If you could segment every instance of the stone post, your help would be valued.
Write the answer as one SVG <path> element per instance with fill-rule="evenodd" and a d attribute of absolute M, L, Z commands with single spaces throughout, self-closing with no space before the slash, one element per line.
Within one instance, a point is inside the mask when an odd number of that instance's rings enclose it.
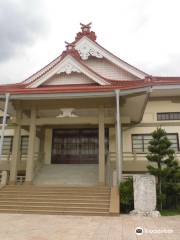
<path fill-rule="evenodd" d="M 153 216 L 158 216 L 160 215 L 158 211 L 156 211 L 156 186 L 155 177 L 149 174 L 144 174 L 140 175 L 134 175 L 133 178 L 134 198 L 134 209 L 135 210 L 131 211 L 131 215 Z"/>

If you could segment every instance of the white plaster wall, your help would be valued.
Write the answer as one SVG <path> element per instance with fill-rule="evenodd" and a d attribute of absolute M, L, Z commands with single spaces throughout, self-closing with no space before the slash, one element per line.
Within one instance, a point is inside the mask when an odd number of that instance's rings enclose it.
<path fill-rule="evenodd" d="M 134 134 L 149 134 L 153 132 L 158 126 L 160 126 L 165 129 L 167 133 L 178 133 L 178 137 L 180 138 L 180 120 L 174 121 L 157 121 L 157 117 L 156 116 L 157 112 L 180 112 L 180 103 L 175 103 L 169 100 L 162 100 L 160 101 L 149 101 L 145 110 L 145 112 L 142 120 L 140 124 L 135 125 L 131 127 L 123 127 L 123 152 L 132 152 L 132 144 L 131 135 Z M 116 143 L 115 130 L 114 128 L 110 128 L 109 133 L 109 137 L 110 141 L 109 146 L 111 152 L 115 152 Z"/>
<path fill-rule="evenodd" d="M 3 112 L 4 111 L 0 110 L 0 116 L 3 116 Z"/>
<path fill-rule="evenodd" d="M 126 127 L 123 132 L 123 151 L 126 152 L 131 152 L 132 150 L 132 146 L 131 135 L 134 134 L 147 134 L 151 133 L 159 126 L 160 126 L 165 129 L 167 133 L 178 133 L 178 137 L 180 138 L 180 120 L 162 121 L 157 121 L 157 112 L 180 112 L 180 103 L 176 102 L 172 102 L 171 100 L 159 100 L 161 101 L 150 100 L 147 105 L 145 111 L 143 118 L 140 124 L 139 125 L 130 127 L 130 128 Z"/>
<path fill-rule="evenodd" d="M 14 134 L 14 129 L 6 128 L 5 131 L 5 136 L 13 136 Z M 22 136 L 29 135 L 28 132 L 29 131 L 27 131 L 23 129 L 22 128 L 21 133 Z M 0 130 L 0 135 L 1 133 L 1 128 Z M 0 126 L 1 126 L 1 125 L 0 124 Z"/>
<path fill-rule="evenodd" d="M 144 123 L 150 123 L 155 122 L 159 123 L 166 122 L 172 123 L 170 122 L 175 122 L 174 120 L 170 121 L 157 121 L 157 112 L 180 112 L 180 103 L 171 101 L 172 100 L 158 100 L 160 101 L 154 100 L 150 100 L 147 104 L 142 121 Z M 179 121 L 180 123 L 180 120 Z"/>

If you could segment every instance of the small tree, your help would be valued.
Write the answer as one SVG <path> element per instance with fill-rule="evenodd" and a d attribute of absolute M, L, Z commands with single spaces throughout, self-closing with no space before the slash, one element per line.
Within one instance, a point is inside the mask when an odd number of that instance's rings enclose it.
<path fill-rule="evenodd" d="M 174 158 L 175 158 L 175 153 L 173 149 L 171 147 L 172 143 L 170 142 L 164 129 L 160 128 L 157 128 L 152 134 L 152 140 L 150 140 L 148 148 L 149 152 L 147 155 L 147 159 L 154 164 L 146 166 L 151 174 L 157 177 L 157 194 L 159 209 L 162 210 L 162 203 L 165 198 L 165 193 L 162 192 L 162 181 L 166 181 L 168 178 L 168 176 L 174 176 L 174 172 L 177 166 L 178 166 L 177 163 Z"/>

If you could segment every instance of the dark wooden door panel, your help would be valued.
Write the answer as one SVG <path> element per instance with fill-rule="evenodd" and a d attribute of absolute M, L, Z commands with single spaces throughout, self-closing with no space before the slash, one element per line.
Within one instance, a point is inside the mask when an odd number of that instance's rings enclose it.
<path fill-rule="evenodd" d="M 98 163 L 98 130 L 99 129 L 96 128 L 92 129 L 54 129 L 53 132 L 52 158 L 52 163 L 67 164 L 83 164 Z"/>

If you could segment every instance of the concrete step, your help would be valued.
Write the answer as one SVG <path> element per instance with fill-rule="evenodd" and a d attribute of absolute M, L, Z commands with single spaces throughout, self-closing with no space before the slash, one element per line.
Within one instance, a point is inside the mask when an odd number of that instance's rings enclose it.
<path fill-rule="evenodd" d="M 109 212 L 102 212 L 90 211 L 92 212 L 86 211 L 61 211 L 39 210 L 28 210 L 20 209 L 22 210 L 16 209 L 1 209 L 0 207 L 0 212 L 3 213 L 25 214 L 38 214 L 55 215 L 70 215 L 87 216 L 109 216 Z"/>
<path fill-rule="evenodd" d="M 87 203 L 91 202 L 92 203 L 108 203 L 109 205 L 110 200 L 109 198 L 105 199 L 93 198 L 65 198 L 61 197 L 52 198 L 50 195 L 48 198 L 44 198 L 43 196 L 36 197 L 38 196 L 33 197 L 29 196 L 28 197 L 20 196 L 16 197 L 16 196 L 11 197 L 11 196 L 8 197 L 4 196 L 2 197 L 1 195 L 0 202 L 3 201 L 24 201 L 28 202 L 30 201 L 49 202 L 74 202 L 82 202 L 82 200 L 85 204 L 87 201 Z"/>
<path fill-rule="evenodd" d="M 70 188 L 52 187 L 48 188 L 44 187 L 16 187 L 18 188 L 12 187 L 7 187 L 2 191 L 40 191 L 53 192 L 51 191 L 60 192 L 78 192 L 101 193 L 109 193 L 110 191 L 109 187 L 108 189 L 104 189 L 106 188 L 103 189 L 99 188 L 95 189 L 89 188 L 81 189 L 83 188 Z"/>
<path fill-rule="evenodd" d="M 106 186 L 101 186 L 85 187 L 73 187 L 67 186 L 51 185 L 35 185 L 31 184 L 27 185 L 25 184 L 23 185 L 8 185 L 7 184 L 6 189 L 14 188 L 15 189 L 21 189 L 26 188 L 24 189 L 30 188 L 35 189 L 33 188 L 40 189 L 53 189 L 51 188 L 56 189 L 69 189 L 74 190 L 72 189 L 87 190 L 110 190 L 110 188 Z"/>
<path fill-rule="evenodd" d="M 23 195 L 25 197 L 37 197 L 46 198 L 48 199 L 50 197 L 55 199 L 60 198 L 60 199 L 65 198 L 70 199 L 74 198 L 79 199 L 109 199 L 109 196 L 107 195 L 103 196 L 105 195 L 90 195 L 74 194 L 40 194 L 36 193 L 38 194 L 28 193 L 24 194 L 23 192 L 23 194 L 17 193 L 12 194 L 6 193 L 0 193 L 0 198 L 5 197 L 5 198 L 10 197 L 21 197 Z"/>
<path fill-rule="evenodd" d="M 107 207 L 100 207 L 92 206 L 94 207 L 83 206 L 77 207 L 79 206 L 60 206 L 62 205 L 56 206 L 48 205 L 44 206 L 38 205 L 32 205 L 30 204 L 26 206 L 22 204 L 1 204 L 0 207 L 0 209 L 16 209 L 23 210 L 21 209 L 28 210 L 45 210 L 62 211 L 62 212 L 65 211 L 86 211 L 105 212 L 109 210 Z"/>
<path fill-rule="evenodd" d="M 36 200 L 32 201 L 32 200 L 30 201 L 16 200 L 16 202 L 9 200 L 5 200 L 7 201 L 0 200 L 0 206 L 7 205 L 11 206 L 12 204 L 13 206 L 15 202 L 17 205 L 26 206 L 35 206 L 39 205 L 44 206 L 48 206 L 50 205 L 54 207 L 58 206 L 63 207 L 96 207 L 102 208 L 100 207 L 107 208 L 109 207 L 109 203 L 104 202 L 100 203 L 82 202 L 64 202 L 66 201 L 56 202 L 44 201 L 44 202 Z"/>
<path fill-rule="evenodd" d="M 90 215 L 108 215 L 110 206 L 110 189 L 103 187 L 91 188 L 80 187 L 82 188 L 74 187 L 43 187 L 29 186 L 23 185 L 25 186 L 10 186 L 3 188 L 0 192 L 0 212 L 22 213 L 51 214 L 57 214 Z"/>
<path fill-rule="evenodd" d="M 67 194 L 67 195 L 69 194 L 74 195 L 78 194 L 83 195 L 90 195 L 101 196 L 105 196 L 110 194 L 110 192 L 98 192 L 76 191 L 67 191 L 61 190 L 63 191 L 58 190 L 60 191 L 53 190 L 49 191 L 41 190 L 40 191 L 34 190 L 19 190 L 21 191 L 17 190 L 18 191 L 12 190 L 3 190 L 2 188 L 1 193 L 7 193 L 12 194 L 17 193 L 22 194 L 26 194 L 30 193 L 35 194 Z"/>

